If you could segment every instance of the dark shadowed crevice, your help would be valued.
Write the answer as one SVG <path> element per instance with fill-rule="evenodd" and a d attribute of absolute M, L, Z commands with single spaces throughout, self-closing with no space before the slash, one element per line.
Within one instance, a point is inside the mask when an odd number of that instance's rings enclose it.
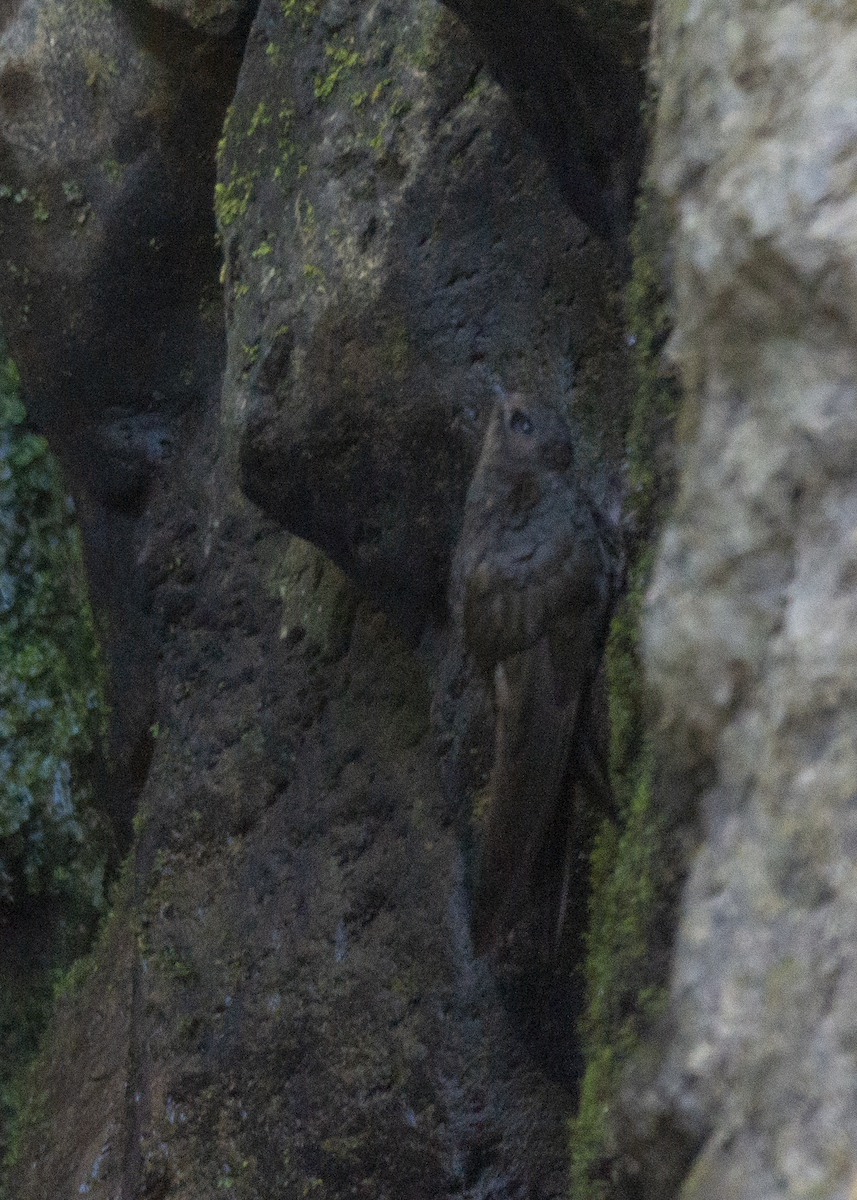
<path fill-rule="evenodd" d="M 212 38 L 190 29 L 181 19 L 132 1 L 120 6 L 134 30 L 134 41 L 168 67 L 170 83 L 161 95 L 155 93 L 135 124 L 121 130 L 113 152 L 126 173 L 124 188 L 104 218 L 104 254 L 93 268 L 88 289 L 99 301 L 88 310 L 90 325 L 81 338 L 70 337 L 61 389 L 46 380 L 35 381 L 32 408 L 65 469 L 68 486 L 75 498 L 83 536 L 85 559 L 109 671 L 109 700 L 113 711 L 108 765 L 103 784 L 120 854 L 132 843 L 131 822 L 153 750 L 149 727 L 154 718 L 154 653 L 157 621 L 151 610 L 151 571 L 138 563 L 137 531 L 149 504 L 152 488 L 168 477 L 184 443 L 203 418 L 211 397 L 218 392 L 225 358 L 223 323 L 206 319 L 205 304 L 220 293 L 217 277 L 220 264 L 213 210 L 216 144 L 234 88 L 256 5 L 224 37 Z"/>
<path fill-rule="evenodd" d="M 640 107 L 646 82 L 643 72 L 647 35 L 642 23 L 612 30 L 610 39 L 597 37 L 573 12 L 554 0 L 499 5 L 481 0 L 447 0 L 448 6 L 466 23 L 482 48 L 498 80 L 510 94 L 522 123 L 537 141 L 572 211 L 599 235 L 621 248 L 627 238 L 644 152 Z"/>

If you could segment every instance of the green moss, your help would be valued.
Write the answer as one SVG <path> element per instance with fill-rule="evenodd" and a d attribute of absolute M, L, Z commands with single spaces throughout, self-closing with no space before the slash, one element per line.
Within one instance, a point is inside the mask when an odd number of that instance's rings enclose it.
<path fill-rule="evenodd" d="M 430 696 L 423 668 L 416 657 L 394 632 L 382 625 L 375 653 L 379 662 L 384 664 L 378 678 L 384 680 L 378 696 L 386 708 L 386 719 L 380 731 L 380 738 L 384 754 L 392 757 L 418 744 L 429 731 Z"/>
<path fill-rule="evenodd" d="M 45 1136 L 49 1136 L 50 1124 L 47 1108 L 47 1094 L 38 1088 L 35 1078 L 35 1062 L 24 1072 L 19 1075 L 7 1089 L 4 1097 L 13 1115 L 8 1121 L 6 1132 L 6 1146 L 2 1161 L 3 1169 L 8 1170 L 18 1162 L 24 1136 L 42 1130 Z M 6 1200 L 8 1195 L 4 1184 L 0 1179 L 0 1197 Z"/>
<path fill-rule="evenodd" d="M 17 372 L 0 340 L 0 903 L 19 939 L 5 935 L 0 974 L 0 1155 L 14 1160 L 18 1124 L 26 1106 L 23 1069 L 35 1051 L 40 1030 L 53 1003 L 57 968 L 68 964 L 104 905 L 103 885 L 108 837 L 106 829 L 93 804 L 90 781 L 93 759 L 104 737 L 107 713 L 103 697 L 103 674 L 84 579 L 80 541 L 58 467 L 44 439 L 27 431 Z M 31 926 L 38 934 L 33 941 L 27 932 Z M 36 960 L 32 946 L 43 947 Z"/>
<path fill-rule="evenodd" d="M 628 320 L 635 347 L 636 389 L 627 437 L 631 514 L 639 536 L 639 550 L 629 572 L 629 586 L 612 623 L 606 655 L 611 725 L 610 772 L 618 809 L 617 821 L 606 821 L 596 838 L 591 860 L 591 885 L 585 968 L 587 1005 L 582 1028 L 585 1065 L 577 1115 L 571 1126 L 571 1200 L 600 1200 L 608 1195 L 609 1157 L 606 1145 L 608 1119 L 625 1064 L 635 1051 L 647 1026 L 662 1008 L 664 996 L 652 954 L 656 914 L 674 878 L 667 860 L 668 830 L 653 787 L 653 758 L 644 720 L 642 671 L 639 656 L 640 613 L 653 559 L 653 539 L 662 519 L 671 481 L 660 476 L 656 466 L 656 450 L 677 410 L 675 394 L 661 376 L 657 352 L 670 322 L 658 270 L 659 235 L 643 193 L 631 242 L 635 260 L 626 298 Z"/>
<path fill-rule="evenodd" d="M 7 184 L 0 184 L 0 200 L 10 200 L 17 205 L 27 202 L 31 205 L 33 221 L 46 222 L 49 218 L 49 212 L 43 199 L 31 193 L 28 188 L 24 187 L 13 193 L 12 189 Z M 8 269 L 12 269 L 11 262 Z"/>
<path fill-rule="evenodd" d="M 0 1065 L 0 1163 L 8 1169 L 17 1160 L 22 1131 L 27 1120 L 36 1115 L 27 1111 L 29 1065 L 37 1052 L 39 1036 L 53 1002 L 50 971 L 34 971 L 23 981 L 11 965 L 5 962 L 0 970 L 0 1043 L 4 1047 Z"/>
<path fill-rule="evenodd" d="M 87 781 L 90 760 L 107 728 L 103 680 L 92 613 L 86 593 L 80 540 L 57 465 L 43 438 L 25 431 L 15 365 L 4 357 L 0 379 L 0 719 L 0 900 L 16 904 L 29 894 L 79 895 L 98 907 L 102 902 L 104 848 Z"/>
<path fill-rule="evenodd" d="M 70 206 L 75 206 L 82 205 L 85 201 L 85 195 L 83 187 L 76 181 L 72 180 L 62 181 L 62 188 L 66 203 Z"/>
<path fill-rule="evenodd" d="M 217 147 L 216 160 L 221 173 L 215 187 L 215 211 L 221 231 L 245 215 L 251 199 L 254 181 L 259 177 L 268 176 L 281 179 L 296 150 L 293 138 L 294 106 L 290 99 L 283 97 L 276 112 L 270 111 L 264 101 L 260 101 L 252 111 L 239 112 L 232 104 L 227 111 L 222 134 Z M 273 125 L 277 126 L 276 151 L 270 135 L 260 136 L 260 132 Z M 223 169 L 228 160 L 228 179 Z"/>
<path fill-rule="evenodd" d="M 53 999 L 57 1000 L 78 995 L 87 981 L 95 972 L 97 968 L 97 961 L 94 955 L 83 955 L 73 961 L 67 970 L 59 969 L 55 971 L 53 981 Z"/>
<path fill-rule="evenodd" d="M 165 945 L 155 954 L 151 957 L 150 961 L 155 969 L 159 971 L 169 979 L 185 981 L 193 977 L 194 973 L 193 967 L 183 959 L 173 946 Z"/>

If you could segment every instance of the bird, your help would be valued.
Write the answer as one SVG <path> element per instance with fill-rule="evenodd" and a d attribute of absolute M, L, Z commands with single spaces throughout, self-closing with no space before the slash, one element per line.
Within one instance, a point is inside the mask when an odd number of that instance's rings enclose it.
<path fill-rule="evenodd" d="M 572 430 L 556 406 L 545 400 L 499 389 L 467 496 L 451 576 L 466 651 L 493 689 L 495 716 L 494 760 L 483 845 L 471 921 L 475 953 L 485 953 L 513 934 L 522 914 L 547 907 L 551 914 L 544 945 L 558 945 L 566 917 L 575 833 L 576 789 L 585 788 L 604 806 L 610 803 L 608 776 L 592 730 L 592 695 L 618 585 L 621 557 L 615 532 L 597 510 L 576 472 Z"/>

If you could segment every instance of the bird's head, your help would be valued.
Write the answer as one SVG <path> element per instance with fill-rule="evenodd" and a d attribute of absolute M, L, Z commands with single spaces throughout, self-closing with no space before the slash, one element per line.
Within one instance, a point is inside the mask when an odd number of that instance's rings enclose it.
<path fill-rule="evenodd" d="M 542 469 L 562 474 L 571 467 L 574 458 L 571 430 L 565 421 L 555 409 L 542 402 L 517 393 L 498 393 L 498 400 L 506 450 L 510 462 L 529 470 Z"/>

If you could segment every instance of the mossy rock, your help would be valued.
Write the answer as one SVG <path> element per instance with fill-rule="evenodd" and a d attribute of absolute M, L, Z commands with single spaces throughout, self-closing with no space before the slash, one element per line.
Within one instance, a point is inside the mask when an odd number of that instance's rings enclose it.
<path fill-rule="evenodd" d="M 347 647 L 357 602 L 357 596 L 347 577 L 322 551 L 301 538 L 292 537 L 285 555 L 272 573 L 272 583 L 283 602 L 281 637 L 294 639 L 305 634 L 325 657 L 337 658 Z"/>

